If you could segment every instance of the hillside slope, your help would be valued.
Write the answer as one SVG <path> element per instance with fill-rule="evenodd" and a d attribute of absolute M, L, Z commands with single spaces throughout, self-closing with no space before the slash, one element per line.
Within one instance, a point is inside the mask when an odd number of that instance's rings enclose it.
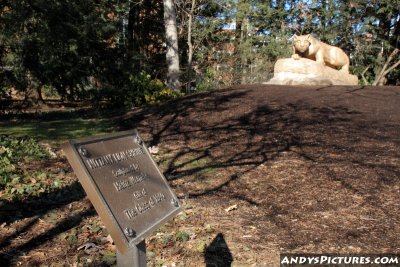
<path fill-rule="evenodd" d="M 205 262 L 212 263 L 225 260 L 214 256 L 226 253 L 225 261 L 260 266 L 277 266 L 280 252 L 338 253 L 369 252 L 400 252 L 400 206 L 398 200 L 400 189 L 400 87 L 289 87 L 261 86 L 239 86 L 228 89 L 193 95 L 145 110 L 140 110 L 127 114 L 121 122 L 123 129 L 138 128 L 149 146 L 157 146 L 160 151 L 156 157 L 167 178 L 182 200 L 195 210 L 184 223 L 188 228 L 206 224 L 214 225 L 225 241 L 230 251 L 205 253 Z"/>

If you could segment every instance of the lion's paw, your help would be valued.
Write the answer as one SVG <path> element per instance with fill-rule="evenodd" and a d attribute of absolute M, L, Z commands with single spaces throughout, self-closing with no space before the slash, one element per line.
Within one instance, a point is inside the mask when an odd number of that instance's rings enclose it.
<path fill-rule="evenodd" d="M 300 56 L 297 54 L 293 54 L 292 57 L 293 59 L 298 60 L 300 59 Z"/>

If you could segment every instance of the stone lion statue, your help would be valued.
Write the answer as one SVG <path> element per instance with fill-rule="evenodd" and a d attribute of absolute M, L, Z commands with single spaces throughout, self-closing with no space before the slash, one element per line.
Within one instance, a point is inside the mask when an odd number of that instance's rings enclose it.
<path fill-rule="evenodd" d="M 336 69 L 340 68 L 342 72 L 343 71 L 347 73 L 349 72 L 349 58 L 343 50 L 337 47 L 329 45 L 320 41 L 316 39 L 310 34 L 306 35 L 302 35 L 300 36 L 294 35 L 293 42 L 293 52 L 292 59 L 298 59 L 302 57 L 317 61 L 318 62 L 333 68 Z"/>

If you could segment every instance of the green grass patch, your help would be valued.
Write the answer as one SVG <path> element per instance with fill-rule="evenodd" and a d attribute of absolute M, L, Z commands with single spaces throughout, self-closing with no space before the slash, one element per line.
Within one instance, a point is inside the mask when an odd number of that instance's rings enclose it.
<path fill-rule="evenodd" d="M 113 128 L 111 122 L 105 119 L 64 118 L 66 119 L 63 119 L 43 121 L 43 120 L 24 122 L 0 122 L 0 135 L 9 135 L 15 137 L 23 137 L 28 136 L 38 140 L 61 141 L 68 139 L 76 138 L 95 135 L 105 133 L 112 132 Z"/>
<path fill-rule="evenodd" d="M 196 154 L 192 153 L 188 153 L 188 154 L 181 155 L 179 158 L 175 159 L 174 157 L 175 156 L 170 154 L 168 155 L 160 161 L 160 165 L 168 167 L 173 163 L 173 167 L 183 171 L 185 170 L 198 169 L 206 168 L 208 164 L 212 161 L 209 157 L 202 157 Z"/>
<path fill-rule="evenodd" d="M 196 157 L 192 158 L 188 157 L 182 164 L 183 164 L 185 168 L 189 169 L 202 168 L 206 167 L 211 161 L 209 158 L 204 158 L 196 159 Z"/>
<path fill-rule="evenodd" d="M 201 174 L 209 174 L 214 173 L 218 170 L 217 169 L 216 167 L 209 167 L 207 168 L 206 168 L 200 171 Z"/>
<path fill-rule="evenodd" d="M 208 175 L 212 174 L 216 172 L 218 168 L 214 166 L 209 166 L 213 164 L 213 160 L 209 157 L 202 157 L 196 154 L 192 153 L 184 154 L 177 158 L 174 154 L 170 153 L 165 153 L 167 154 L 160 153 L 157 160 L 158 164 L 163 172 L 169 169 L 173 169 L 179 172 L 187 172 L 191 173 L 193 178 L 196 180 L 200 180 L 207 179 Z"/>

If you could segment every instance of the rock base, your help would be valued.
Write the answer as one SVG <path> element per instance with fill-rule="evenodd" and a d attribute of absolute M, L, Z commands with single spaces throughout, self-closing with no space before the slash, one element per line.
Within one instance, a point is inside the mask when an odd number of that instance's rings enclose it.
<path fill-rule="evenodd" d="M 274 77 L 268 82 L 265 84 L 286 85 L 358 85 L 358 80 L 357 76 L 349 74 L 349 73 L 331 68 L 315 61 L 305 58 L 301 58 L 297 60 L 290 58 L 279 59 L 274 66 Z"/>

